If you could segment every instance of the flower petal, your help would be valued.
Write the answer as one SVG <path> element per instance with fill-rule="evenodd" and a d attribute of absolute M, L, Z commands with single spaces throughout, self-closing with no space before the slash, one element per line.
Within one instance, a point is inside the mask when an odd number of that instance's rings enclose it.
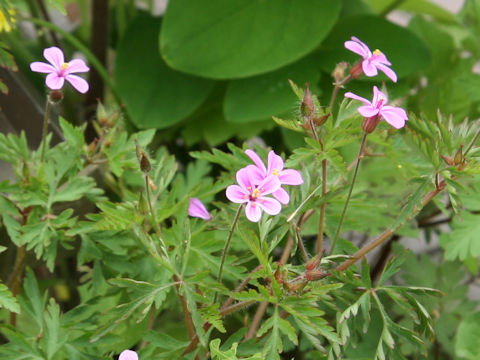
<path fill-rule="evenodd" d="M 227 187 L 226 192 L 226 196 L 231 202 L 238 203 L 244 203 L 249 201 L 249 199 L 250 193 L 246 192 L 243 188 L 237 185 L 231 185 Z"/>
<path fill-rule="evenodd" d="M 253 184 L 257 185 L 261 183 L 265 178 L 266 177 L 264 172 L 255 165 L 249 165 L 245 168 L 249 170 L 249 175 Z"/>
<path fill-rule="evenodd" d="M 363 117 L 367 118 L 375 116 L 378 114 L 379 110 L 371 106 L 360 106 L 357 110 Z"/>
<path fill-rule="evenodd" d="M 193 217 L 197 217 L 206 220 L 210 220 L 213 218 L 212 217 L 202 202 L 197 198 L 190 198 L 189 203 L 188 214 Z"/>
<path fill-rule="evenodd" d="M 366 76 L 371 77 L 376 76 L 378 73 L 378 71 L 376 67 L 368 60 L 364 60 L 362 63 L 362 69 Z"/>
<path fill-rule="evenodd" d="M 268 197 L 260 197 L 257 201 L 257 205 L 264 211 L 268 214 L 271 215 L 276 215 L 280 213 L 281 209 L 281 204 L 276 200 L 272 198 Z"/>
<path fill-rule="evenodd" d="M 265 175 L 267 174 L 267 170 L 262 160 L 261 159 L 253 150 L 248 149 L 246 150 L 245 151 L 246 154 L 255 164 Z"/>
<path fill-rule="evenodd" d="M 48 87 L 53 90 L 58 90 L 62 88 L 64 84 L 64 78 L 60 76 L 55 72 L 47 75 L 45 82 Z"/>
<path fill-rule="evenodd" d="M 251 192 L 255 186 L 254 182 L 254 178 L 255 174 L 252 168 L 251 168 L 247 167 L 241 169 L 237 171 L 236 175 L 237 183 L 243 188 L 245 192 L 251 193 Z"/>
<path fill-rule="evenodd" d="M 66 80 L 78 91 L 81 93 L 85 93 L 89 90 L 89 85 L 87 81 L 79 76 L 70 74 L 66 76 Z"/>
<path fill-rule="evenodd" d="M 71 73 L 75 73 L 88 72 L 90 69 L 82 59 L 73 59 L 67 64 L 70 66 L 66 69 L 65 73 L 69 74 Z"/>
<path fill-rule="evenodd" d="M 375 66 L 394 82 L 397 82 L 397 76 L 395 72 L 387 66 L 382 64 L 379 64 Z"/>
<path fill-rule="evenodd" d="M 51 65 L 46 63 L 40 62 L 34 62 L 30 64 L 30 69 L 35 72 L 45 73 L 49 73 L 56 72 L 56 69 Z"/>
<path fill-rule="evenodd" d="M 348 92 L 344 94 L 345 97 L 360 101 L 367 105 L 371 105 L 371 102 L 368 100 L 355 94 L 351 92 Z"/>
<path fill-rule="evenodd" d="M 119 356 L 118 360 L 137 360 L 139 359 L 138 355 L 135 351 L 129 350 L 124 350 Z"/>
<path fill-rule="evenodd" d="M 392 126 L 398 129 L 399 129 L 405 126 L 405 121 L 409 119 L 404 109 L 396 107 L 388 106 L 387 106 L 382 109 L 380 113 L 386 122 L 390 124 Z"/>
<path fill-rule="evenodd" d="M 289 203 L 290 199 L 290 197 L 287 191 L 285 191 L 281 186 L 278 190 L 273 193 L 273 196 L 281 203 L 285 205 Z"/>
<path fill-rule="evenodd" d="M 265 195 L 270 194 L 274 192 L 279 189 L 281 185 L 278 177 L 273 175 L 270 175 L 261 182 L 257 187 L 261 193 L 261 195 Z"/>
<path fill-rule="evenodd" d="M 273 175 L 278 175 L 278 174 L 283 168 L 284 164 L 283 159 L 272 150 L 272 151 L 269 152 L 268 157 L 268 163 L 267 174 L 270 175 L 275 172 L 277 173 Z"/>
<path fill-rule="evenodd" d="M 64 62 L 64 55 L 62 51 L 62 50 L 57 47 L 49 47 L 51 48 L 46 48 L 43 53 L 44 57 L 55 67 L 57 71 L 61 69 L 61 67 Z"/>
<path fill-rule="evenodd" d="M 371 56 L 371 52 L 367 45 L 362 42 L 357 38 L 356 37 L 352 37 L 350 41 L 345 41 L 344 46 L 349 50 L 363 57 L 363 58 L 367 58 Z"/>
<path fill-rule="evenodd" d="M 257 202 L 250 202 L 246 205 L 245 210 L 245 212 L 247 219 L 253 222 L 257 222 L 260 220 L 262 212 L 260 207 Z"/>
<path fill-rule="evenodd" d="M 303 183 L 303 179 L 301 174 L 299 171 L 291 169 L 286 169 L 282 171 L 281 171 L 279 175 L 279 179 L 281 184 L 292 185 L 299 185 Z"/>

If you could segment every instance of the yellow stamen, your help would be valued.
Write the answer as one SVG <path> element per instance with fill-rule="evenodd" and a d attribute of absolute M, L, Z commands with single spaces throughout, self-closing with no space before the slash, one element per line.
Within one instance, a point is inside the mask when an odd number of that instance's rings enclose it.
<path fill-rule="evenodd" d="M 373 51 L 373 54 L 378 56 L 379 55 L 383 55 L 383 53 L 378 49 L 377 49 Z"/>
<path fill-rule="evenodd" d="M 277 169 L 273 169 L 272 174 L 272 175 L 279 176 L 279 171 Z"/>
<path fill-rule="evenodd" d="M 256 189 L 254 190 L 253 191 L 251 196 L 253 197 L 251 198 L 258 198 L 261 194 L 260 190 Z"/>
<path fill-rule="evenodd" d="M 69 64 L 68 63 L 64 63 L 61 65 L 61 69 L 64 70 L 68 69 L 69 68 Z"/>

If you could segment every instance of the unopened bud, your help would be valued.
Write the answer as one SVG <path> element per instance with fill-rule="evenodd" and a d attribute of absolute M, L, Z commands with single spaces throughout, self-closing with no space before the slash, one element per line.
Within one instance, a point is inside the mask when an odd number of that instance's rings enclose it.
<path fill-rule="evenodd" d="M 446 156 L 442 154 L 439 154 L 445 162 L 447 165 L 451 166 L 455 165 L 454 159 L 451 157 Z"/>
<path fill-rule="evenodd" d="M 109 125 L 108 122 L 108 116 L 106 111 L 105 108 L 102 103 L 98 100 L 97 109 L 97 113 L 96 111 L 98 121 L 102 126 Z"/>
<path fill-rule="evenodd" d="M 323 278 L 328 274 L 319 270 L 310 270 L 312 271 L 307 271 L 305 275 L 305 278 L 309 281 L 319 280 Z"/>
<path fill-rule="evenodd" d="M 322 126 L 326 121 L 330 115 L 330 113 L 327 114 L 319 117 L 313 117 L 313 119 L 312 119 L 316 126 Z"/>
<path fill-rule="evenodd" d="M 355 64 L 354 64 L 350 70 L 350 76 L 354 79 L 361 77 L 364 73 L 362 66 L 362 61 L 360 61 Z"/>
<path fill-rule="evenodd" d="M 338 83 L 342 81 L 345 77 L 345 73 L 347 66 L 348 68 L 348 63 L 346 62 L 341 62 L 337 64 L 333 72 L 332 73 L 333 78 L 334 78 L 336 83 Z"/>
<path fill-rule="evenodd" d="M 454 163 L 455 165 L 459 165 L 463 163 L 464 161 L 464 157 L 462 151 L 463 153 L 463 144 L 462 144 L 457 152 L 454 157 Z"/>
<path fill-rule="evenodd" d="M 63 92 L 60 90 L 52 90 L 49 95 L 49 101 L 54 104 L 56 104 L 60 102 L 63 98 Z"/>
<path fill-rule="evenodd" d="M 374 131 L 380 120 L 380 116 L 378 115 L 368 118 L 365 118 L 365 119 L 362 124 L 362 129 L 368 134 L 372 133 Z"/>
<path fill-rule="evenodd" d="M 139 162 L 141 171 L 145 173 L 148 173 L 151 169 L 151 165 L 147 155 L 142 149 L 138 143 L 136 139 L 135 140 L 136 148 L 136 152 L 137 158 Z"/>
<path fill-rule="evenodd" d="M 314 113 L 315 109 L 315 108 L 313 100 L 311 93 L 309 89 L 309 85 L 307 82 L 306 87 L 304 94 L 304 97 L 301 104 L 301 112 L 304 117 L 309 117 Z"/>
<path fill-rule="evenodd" d="M 140 192 L 139 203 L 138 201 L 138 206 L 140 213 L 144 215 L 148 213 L 149 212 L 147 203 L 144 198 L 143 196 L 143 192 Z"/>
<path fill-rule="evenodd" d="M 306 264 L 306 270 L 308 271 L 316 269 L 320 262 L 322 257 L 323 253 L 319 253 L 309 260 Z"/>

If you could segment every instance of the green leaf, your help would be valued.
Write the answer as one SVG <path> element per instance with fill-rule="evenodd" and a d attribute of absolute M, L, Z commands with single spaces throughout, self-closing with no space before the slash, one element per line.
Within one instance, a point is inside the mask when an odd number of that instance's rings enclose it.
<path fill-rule="evenodd" d="M 480 215 L 475 214 L 468 212 L 462 213 L 462 219 L 455 217 L 452 223 L 452 232 L 442 234 L 440 238 L 440 244 L 445 251 L 445 258 L 448 260 L 452 260 L 456 259 L 465 260 L 471 257 L 476 257 L 480 256 L 480 240 L 477 236 L 480 230 Z"/>
<path fill-rule="evenodd" d="M 62 185 L 59 189 L 59 191 L 54 194 L 52 198 L 52 203 L 73 201 L 77 200 L 81 198 L 96 186 L 94 179 L 89 177 L 83 176 L 76 176 L 66 183 Z"/>
<path fill-rule="evenodd" d="M 320 66 L 327 72 L 330 73 L 337 63 L 343 61 L 347 61 L 353 64 L 361 59 L 358 55 L 344 48 L 344 42 L 355 36 L 368 45 L 371 50 L 380 49 L 387 57 L 396 73 L 399 78 L 405 77 L 425 68 L 429 64 L 430 58 L 429 50 L 422 40 L 409 30 L 400 26 L 394 24 L 380 17 L 369 15 L 361 15 L 357 16 L 344 17 L 335 25 L 327 39 L 323 42 L 317 58 Z M 375 77 L 374 81 L 379 81 L 388 79 L 385 75 L 381 74 L 379 78 Z"/>
<path fill-rule="evenodd" d="M 389 259 L 380 276 L 377 286 L 381 286 L 383 283 L 389 279 L 401 269 L 401 265 L 403 264 L 406 259 L 407 254 L 409 250 L 406 250 L 398 255 L 394 256 Z"/>
<path fill-rule="evenodd" d="M 401 225 L 406 221 L 410 220 L 413 215 L 423 207 L 421 202 L 426 188 L 431 182 L 430 177 L 425 177 L 420 184 L 415 192 L 408 198 L 406 203 L 403 207 L 395 222 L 392 226 L 393 230 L 394 229 Z"/>
<path fill-rule="evenodd" d="M 62 15 L 66 16 L 67 14 L 64 3 L 64 0 L 49 0 L 49 3 L 55 7 Z"/>
<path fill-rule="evenodd" d="M 329 31 L 338 17 L 341 3 L 335 0 L 211 0 L 206 3 L 198 0 L 177 0 L 169 3 L 165 16 L 160 41 L 162 54 L 167 63 L 175 69 L 200 76 L 219 79 L 246 77 L 271 71 L 296 61 L 316 48 Z"/>
<path fill-rule="evenodd" d="M 229 83 L 225 96 L 224 109 L 227 121 L 243 123 L 269 118 L 273 115 L 278 115 L 293 111 L 293 106 L 297 103 L 296 97 L 291 90 L 288 82 L 289 78 L 298 83 L 310 82 L 315 85 L 319 80 L 320 75 L 313 57 L 306 58 L 273 72 L 245 79 L 234 80 Z M 316 91 L 316 87 L 314 86 L 311 91 Z"/>
<path fill-rule="evenodd" d="M 160 20 L 139 11 L 137 16 L 129 26 L 119 45 L 116 58 L 115 71 L 115 77 L 118 91 L 125 103 L 135 125 L 142 128 L 154 128 L 161 129 L 175 124 L 189 116 L 208 96 L 214 83 L 208 80 L 186 75 L 169 68 L 161 58 L 156 46 L 160 25 Z"/>
<path fill-rule="evenodd" d="M 6 308 L 8 311 L 16 313 L 20 313 L 20 307 L 16 299 L 9 290 L 7 286 L 3 284 L 0 284 L 0 308 Z"/>
<path fill-rule="evenodd" d="M 61 330 L 60 313 L 60 307 L 52 297 L 44 315 L 45 327 L 45 331 L 44 336 L 42 339 L 43 344 L 44 344 L 48 360 L 55 359 L 54 355 L 58 352 L 61 347 L 65 344 L 68 339 L 68 333 Z"/>
<path fill-rule="evenodd" d="M 209 346 L 212 358 L 218 360 L 237 360 L 241 358 L 237 358 L 237 351 L 238 343 L 234 342 L 229 350 L 224 350 L 220 349 L 220 345 L 221 341 L 220 339 L 215 339 L 211 341 Z M 240 357 L 244 360 L 263 360 L 264 358 L 259 352 L 253 355 L 248 357 Z"/>
<path fill-rule="evenodd" d="M 479 344 L 480 334 L 480 312 L 478 312 L 468 317 L 461 322 L 456 336 L 455 347 L 455 352 L 458 357 L 467 359 L 468 360 L 480 360 L 480 348 Z"/>

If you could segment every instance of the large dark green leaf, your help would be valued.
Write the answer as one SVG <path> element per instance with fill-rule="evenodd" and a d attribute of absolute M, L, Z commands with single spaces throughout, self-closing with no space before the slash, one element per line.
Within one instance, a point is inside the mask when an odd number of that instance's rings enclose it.
<path fill-rule="evenodd" d="M 337 19 L 341 2 L 336 0 L 213 0 L 206 1 L 198 0 L 176 0 L 169 2 L 160 39 L 162 54 L 167 63 L 173 68 L 196 75 L 219 79 L 245 77 L 259 74 L 274 70 L 297 60 L 315 49 L 324 38 Z"/>
<path fill-rule="evenodd" d="M 176 123 L 190 115 L 208 96 L 213 85 L 212 81 L 183 74 L 168 67 L 162 59 L 158 51 L 158 35 L 160 27 L 160 21 L 144 13 L 140 13 L 127 29 L 118 49 L 115 67 L 115 78 L 118 90 L 127 107 L 129 113 L 133 121 L 138 127 L 145 128 L 149 127 L 164 128 Z"/>
<path fill-rule="evenodd" d="M 344 61 L 348 61 L 352 64 L 361 59 L 358 55 L 348 50 L 344 46 L 344 42 L 354 36 L 358 38 L 369 46 L 371 50 L 379 49 L 384 53 L 392 64 L 392 68 L 397 74 L 399 78 L 405 77 L 425 68 L 430 63 L 430 53 L 425 43 L 409 30 L 394 24 L 382 18 L 372 15 L 362 15 L 342 18 L 332 30 L 329 37 L 322 43 L 322 47 L 318 53 L 318 60 L 321 67 L 326 71 L 330 73 L 338 62 Z M 378 79 L 383 80 L 388 78 L 383 75 Z"/>
<path fill-rule="evenodd" d="M 295 83 L 302 84 L 308 82 L 314 85 L 319 81 L 319 72 L 312 57 L 308 57 L 295 63 L 270 73 L 250 78 L 231 81 L 227 90 L 224 105 L 225 114 L 227 121 L 236 122 L 249 122 L 269 118 L 273 115 L 280 115 L 286 112 L 293 110 L 295 105 L 298 101 L 289 84 L 287 79 L 292 79 Z M 315 86 L 312 91 L 316 92 Z"/>

